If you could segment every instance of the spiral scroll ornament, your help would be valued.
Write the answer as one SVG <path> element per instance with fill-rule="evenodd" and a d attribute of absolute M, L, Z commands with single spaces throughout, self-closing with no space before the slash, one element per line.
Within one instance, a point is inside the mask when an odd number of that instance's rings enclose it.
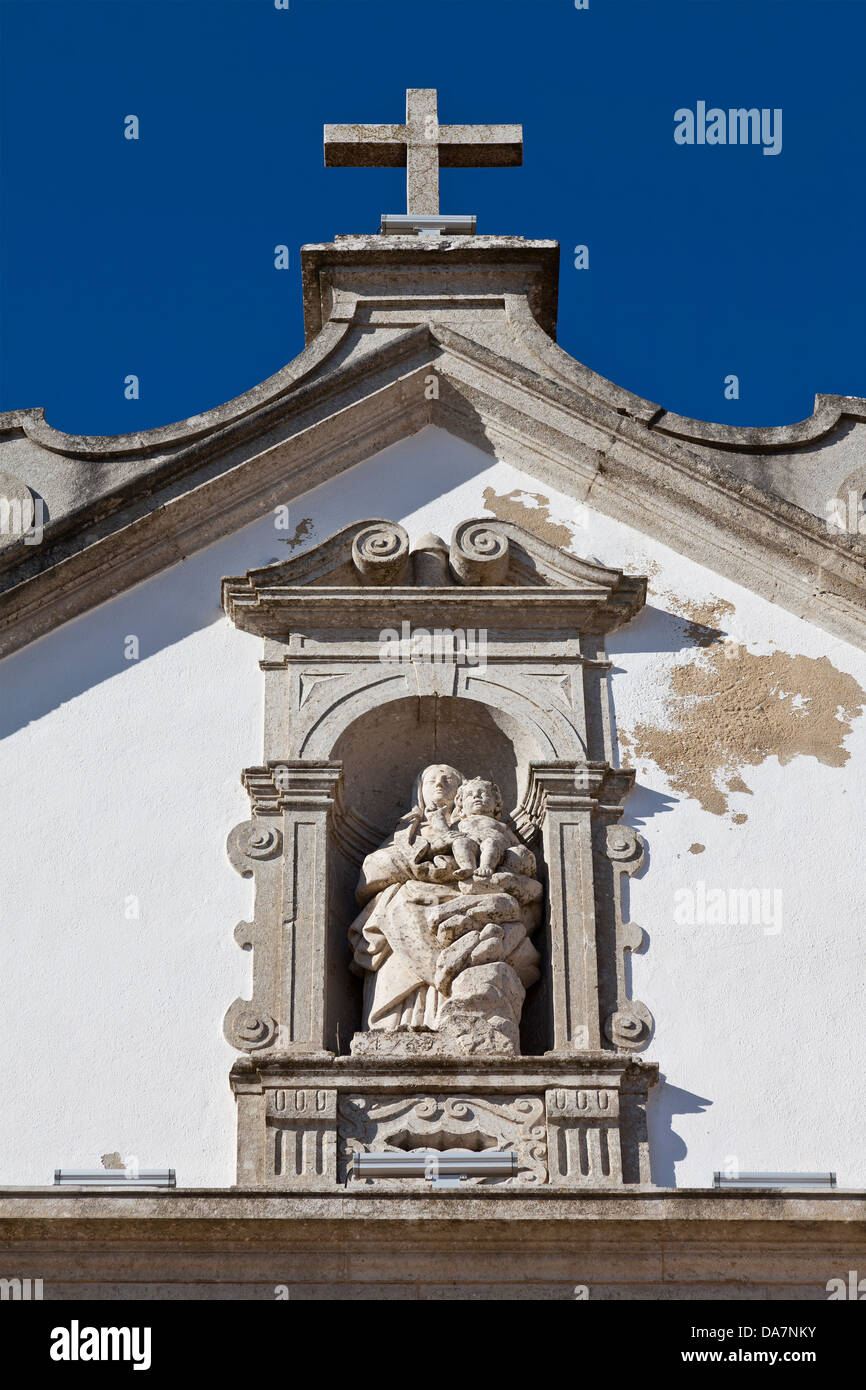
<path fill-rule="evenodd" d="M 356 535 L 352 544 L 352 561 L 365 583 L 385 585 L 399 583 L 405 574 L 409 555 L 409 539 L 405 530 L 396 523 L 375 522 L 361 529 Z"/>
<path fill-rule="evenodd" d="M 653 1024 L 652 1015 L 640 1001 L 630 1001 L 626 1007 L 612 1014 L 605 1023 L 605 1034 L 617 1048 L 631 1050 L 643 1048 L 651 1037 Z"/>
<path fill-rule="evenodd" d="M 275 826 L 254 826 L 250 833 L 246 853 L 249 858 L 259 860 L 271 858 L 280 852 L 282 845 L 282 839 L 281 832 Z"/>
<path fill-rule="evenodd" d="M 450 550 L 450 560 L 452 568 L 460 580 L 467 585 L 477 585 L 490 586 L 504 583 L 508 574 L 510 559 L 508 538 L 492 528 L 489 523 L 482 521 L 466 521 L 456 527 L 452 536 Z"/>
<path fill-rule="evenodd" d="M 266 1047 L 274 1041 L 278 1031 L 277 1023 L 271 1016 L 259 1013 L 254 1003 L 249 1000 L 236 1000 L 226 1014 L 223 1027 L 225 1036 L 228 1042 L 239 1051 L 251 1051 Z"/>
<path fill-rule="evenodd" d="M 645 843 L 635 830 L 626 825 L 616 824 L 607 827 L 606 838 L 606 850 L 608 858 L 621 868 L 629 876 L 638 871 L 642 865 L 645 853 Z"/>
<path fill-rule="evenodd" d="M 282 836 L 280 830 L 276 827 L 261 821 L 246 821 L 235 826 L 228 836 L 226 848 L 230 863 L 243 878 L 250 878 L 253 874 L 253 864 L 249 861 L 260 861 L 275 858 L 282 850 Z"/>

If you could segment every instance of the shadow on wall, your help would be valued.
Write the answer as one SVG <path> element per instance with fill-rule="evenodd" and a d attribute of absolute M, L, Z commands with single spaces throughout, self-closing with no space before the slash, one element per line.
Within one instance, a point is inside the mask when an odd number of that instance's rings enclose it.
<path fill-rule="evenodd" d="M 682 799 L 652 789 L 636 782 L 625 803 L 623 818 L 626 823 L 637 829 L 644 827 L 648 821 L 654 817 L 674 809 Z M 635 877 L 639 878 L 643 877 L 648 867 L 648 859 Z"/>
<path fill-rule="evenodd" d="M 413 437 L 412 467 L 405 466 L 405 440 L 337 476 L 305 498 L 290 502 L 289 530 L 277 530 L 272 513 L 209 546 L 0 661 L 0 740 L 135 664 L 125 656 L 127 637 L 137 637 L 139 662 L 223 619 L 220 599 L 222 578 L 284 559 L 311 547 L 346 524 L 377 514 L 387 498 L 386 512 L 395 519 L 412 514 L 489 467 L 489 459 L 441 430 L 430 428 Z M 314 523 L 300 531 L 304 545 L 287 550 L 286 543 L 299 523 Z"/>
<path fill-rule="evenodd" d="M 680 1136 L 673 1131 L 673 1116 L 687 1114 L 702 1114 L 712 1101 L 689 1092 L 668 1083 L 664 1075 L 660 1073 L 659 1084 L 651 1090 L 647 1105 L 647 1121 L 653 1183 L 659 1186 L 676 1187 L 676 1163 L 682 1161 L 687 1153 L 687 1146 Z M 711 1186 L 712 1175 L 708 1173 L 706 1186 Z"/>
<path fill-rule="evenodd" d="M 728 635 L 723 630 L 648 604 L 633 619 L 610 635 L 607 647 L 612 660 L 625 653 L 670 653 L 711 646 Z M 622 669 L 614 669 L 611 674 L 624 674 Z"/>

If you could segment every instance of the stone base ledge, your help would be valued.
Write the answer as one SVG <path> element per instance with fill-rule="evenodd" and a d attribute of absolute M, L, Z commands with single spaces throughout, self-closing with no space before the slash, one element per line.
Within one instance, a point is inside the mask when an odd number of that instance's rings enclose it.
<path fill-rule="evenodd" d="M 0 1187 L 0 1239 L 20 1222 L 50 1228 L 68 1221 L 91 1223 L 190 1223 L 202 1229 L 195 1239 L 206 1238 L 206 1228 L 235 1223 L 290 1226 L 299 1222 L 409 1222 L 486 1223 L 529 1221 L 536 1223 L 629 1224 L 663 1223 L 667 1232 L 688 1224 L 708 1223 L 722 1233 L 726 1226 L 760 1223 L 793 1227 L 816 1223 L 823 1227 L 857 1227 L 866 1237 L 866 1192 L 839 1190 L 806 1195 L 709 1189 L 613 1188 L 604 1191 L 509 1188 L 473 1188 L 471 1194 L 418 1192 L 422 1180 L 377 1181 L 375 1194 L 361 1184 L 326 1192 L 315 1186 L 285 1194 L 253 1188 L 183 1189 L 150 1193 L 64 1188 Z"/>
<path fill-rule="evenodd" d="M 284 1195 L 246 1190 L 180 1190 L 152 1195 L 24 1188 L 0 1191 L 1 1275 L 43 1280 L 45 1300 L 124 1301 L 405 1301 L 726 1301 L 826 1301 L 831 1279 L 850 1283 L 852 1271 L 862 1271 L 866 1232 L 866 1195 L 839 1191 L 811 1196 L 684 1190 L 576 1192 L 474 1190 L 472 1195 L 302 1191 Z"/>

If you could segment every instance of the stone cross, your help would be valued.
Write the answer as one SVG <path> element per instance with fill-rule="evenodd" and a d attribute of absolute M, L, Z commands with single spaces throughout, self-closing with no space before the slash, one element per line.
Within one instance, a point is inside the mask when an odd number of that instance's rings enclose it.
<path fill-rule="evenodd" d="M 522 163 L 523 138 L 521 125 L 439 125 L 436 89 L 408 89 L 406 93 L 406 123 L 401 125 L 326 125 L 324 137 L 325 166 L 407 167 L 407 214 L 439 215 L 439 167 L 517 166 Z"/>

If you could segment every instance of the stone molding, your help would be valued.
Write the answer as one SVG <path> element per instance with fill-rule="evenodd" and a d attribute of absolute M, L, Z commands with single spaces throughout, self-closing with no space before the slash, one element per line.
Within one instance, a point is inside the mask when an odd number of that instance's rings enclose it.
<path fill-rule="evenodd" d="M 424 238 L 350 237 L 304 251 L 305 295 L 311 332 L 322 314 L 332 314 L 299 357 L 262 385 L 216 410 L 163 429 L 110 438 L 68 436 L 47 426 L 41 411 L 13 411 L 0 418 L 1 464 L 42 496 L 55 489 L 41 546 L 4 545 L 0 563 L 0 655 L 7 653 L 421 428 L 434 423 L 525 469 L 540 481 L 621 520 L 851 642 L 866 642 L 864 537 L 830 533 L 823 519 L 784 497 L 785 477 L 811 476 L 830 443 L 866 421 L 866 400 L 820 396 L 810 420 L 777 429 L 737 429 L 685 421 L 609 383 L 572 359 L 553 342 L 557 247 L 513 238 L 442 238 L 443 246 L 420 246 Z M 432 370 L 440 382 L 439 400 L 425 399 L 425 384 Z M 768 461 L 759 487 L 755 457 Z M 828 498 L 842 480 L 827 477 Z"/>
<path fill-rule="evenodd" d="M 866 1200 L 861 1193 L 771 1194 L 702 1189 L 555 1187 L 525 1184 L 443 1192 L 387 1190 L 352 1184 L 327 1191 L 316 1185 L 289 1190 L 181 1188 L 163 1193 L 71 1191 L 49 1187 L 0 1189 L 0 1233 L 8 1270 L 45 1280 L 45 1299 L 108 1301 L 151 1298 L 274 1301 L 275 1285 L 287 1286 L 292 1301 L 360 1299 L 380 1304 L 386 1300 L 562 1300 L 573 1304 L 577 1285 L 587 1290 L 591 1304 L 607 1300 L 756 1300 L 767 1323 L 775 1300 L 798 1299 L 804 1321 L 809 1300 L 826 1301 L 828 1278 L 859 1268 L 866 1234 Z"/>
<path fill-rule="evenodd" d="M 264 637 L 280 637 L 300 624 L 321 629 L 356 629 L 378 632 L 405 619 L 416 625 L 478 627 L 483 619 L 485 628 L 562 628 L 569 624 L 585 633 L 608 632 L 630 620 L 646 603 L 646 579 L 570 556 L 515 523 L 482 517 L 459 523 L 451 537 L 449 585 L 411 584 L 409 538 L 400 525 L 380 519 L 353 523 L 306 554 L 223 580 L 222 606 L 236 626 Z M 483 546 L 495 548 L 496 569 L 485 575 L 492 562 Z M 364 554 L 378 544 L 380 554 Z"/>

